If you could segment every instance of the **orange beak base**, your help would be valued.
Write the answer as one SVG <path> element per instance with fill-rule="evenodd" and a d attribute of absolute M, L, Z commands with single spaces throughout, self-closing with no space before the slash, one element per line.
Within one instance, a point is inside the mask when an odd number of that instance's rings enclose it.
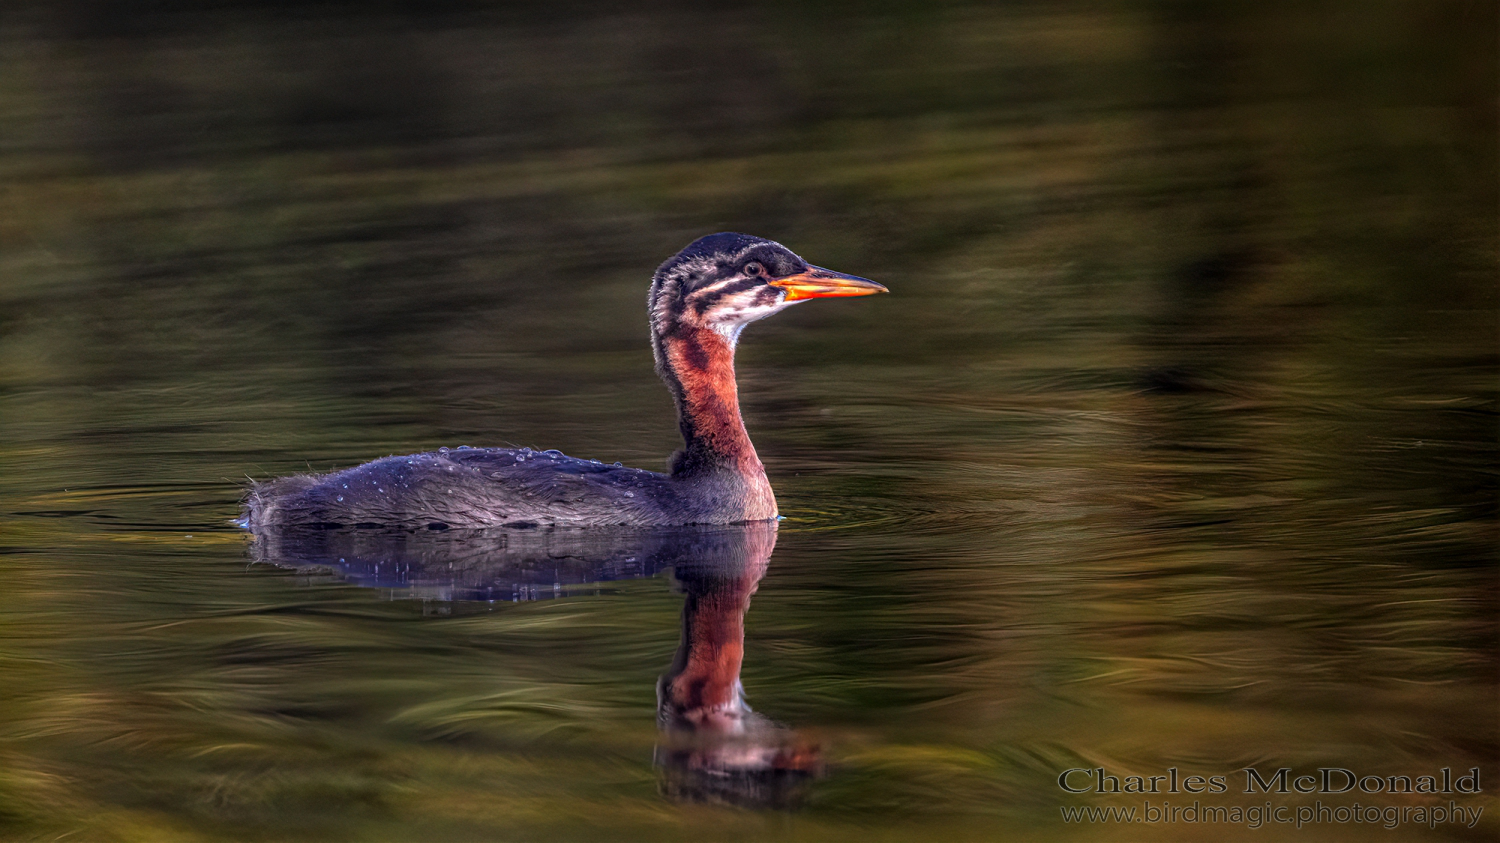
<path fill-rule="evenodd" d="M 806 271 L 793 275 L 770 280 L 769 284 L 786 291 L 785 301 L 789 302 L 814 298 L 860 296 L 889 292 L 887 288 L 878 283 L 859 277 L 840 273 L 810 265 Z"/>

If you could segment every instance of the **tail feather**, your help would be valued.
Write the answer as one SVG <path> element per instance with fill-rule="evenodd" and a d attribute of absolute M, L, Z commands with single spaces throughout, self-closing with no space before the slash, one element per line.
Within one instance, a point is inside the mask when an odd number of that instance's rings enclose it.
<path fill-rule="evenodd" d="M 316 485 L 320 478 L 315 475 L 294 475 L 263 482 L 254 482 L 245 497 L 240 521 L 247 528 L 254 529 L 279 523 L 282 519 L 282 507 L 287 498 L 306 491 Z"/>

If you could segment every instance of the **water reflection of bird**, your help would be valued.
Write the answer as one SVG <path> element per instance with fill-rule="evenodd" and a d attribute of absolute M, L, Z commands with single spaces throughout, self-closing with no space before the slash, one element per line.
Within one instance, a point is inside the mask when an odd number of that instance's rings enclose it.
<path fill-rule="evenodd" d="M 800 301 L 822 297 L 866 295 L 886 291 L 878 283 L 812 266 L 778 243 L 742 234 L 722 233 L 700 238 L 663 264 L 655 273 L 649 296 L 650 331 L 658 371 L 675 399 L 685 447 L 674 455 L 668 475 L 528 449 L 463 448 L 380 459 L 333 474 L 293 476 L 255 485 L 246 498 L 245 523 L 249 526 L 317 524 L 468 527 L 502 525 L 641 525 L 719 524 L 770 519 L 778 515 L 774 495 L 740 416 L 733 363 L 735 346 L 743 326 Z"/>
<path fill-rule="evenodd" d="M 661 735 L 654 757 L 664 794 L 676 800 L 784 808 L 798 801 L 804 783 L 823 774 L 822 750 L 818 743 L 755 712 L 746 704 L 740 676 L 744 653 L 744 620 L 750 601 L 766 571 L 776 539 L 776 522 L 743 525 L 718 535 L 714 544 L 703 542 L 697 552 L 676 562 L 673 574 L 685 594 L 681 642 L 670 670 L 657 681 L 658 719 Z"/>
<path fill-rule="evenodd" d="M 521 530 L 454 529 L 444 531 L 260 526 L 250 553 L 255 560 L 322 576 L 328 572 L 349 582 L 421 602 L 423 614 L 443 615 L 492 610 L 494 602 L 573 598 L 596 593 L 610 582 L 651 577 L 669 568 L 684 595 L 680 644 L 670 668 L 657 681 L 658 737 L 652 754 L 663 794 L 674 800 L 766 807 L 789 807 L 798 803 L 807 784 L 824 774 L 823 750 L 818 739 L 753 711 L 746 703 L 740 675 L 745 651 L 745 616 L 769 563 L 777 541 L 778 521 L 770 520 L 731 525 L 656 528 Z"/>

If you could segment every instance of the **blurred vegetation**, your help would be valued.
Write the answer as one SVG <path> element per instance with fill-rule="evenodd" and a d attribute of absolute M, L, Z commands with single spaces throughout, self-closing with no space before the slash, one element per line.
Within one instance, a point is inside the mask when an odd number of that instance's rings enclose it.
<path fill-rule="evenodd" d="M 1495 763 L 1497 255 L 1497 11 L 1494 3 L 984 3 L 540 4 L 9 0 L 0 16 L 0 577 L 0 835 L 118 840 L 516 838 L 1071 839 L 1056 817 L 1055 771 L 1076 764 L 1127 770 L 1335 764 L 1390 774 Z M 242 539 L 228 527 L 242 480 L 447 444 L 524 444 L 658 468 L 677 436 L 645 342 L 643 297 L 652 267 L 697 235 L 727 228 L 776 238 L 816 263 L 882 280 L 895 296 L 803 307 L 751 328 L 740 351 L 744 411 L 790 520 L 747 620 L 746 692 L 757 710 L 828 737 L 830 774 L 795 818 L 668 804 L 656 797 L 652 687 L 676 643 L 678 603 L 662 578 L 616 584 L 604 595 L 520 606 L 442 606 L 246 566 Z M 1121 839 L 1194 839 L 1197 828 L 1114 829 Z M 1323 828 L 1307 839 L 1355 839 L 1361 828 Z"/>

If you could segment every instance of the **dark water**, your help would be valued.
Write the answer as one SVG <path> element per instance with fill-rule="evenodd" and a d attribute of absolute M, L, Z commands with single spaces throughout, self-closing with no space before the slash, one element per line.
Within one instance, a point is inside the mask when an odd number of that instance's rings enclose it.
<path fill-rule="evenodd" d="M 583 3 L 526 11 L 477 3 L 369 10 L 335 4 L 13 3 L 0 18 L 0 745 L 0 836 L 21 840 L 916 840 L 1493 839 L 1500 782 L 1497 687 L 1495 5 L 1481 2 L 1357 8 L 1341 4 L 768 5 L 729 13 L 663 3 L 625 14 Z M 786 516 L 768 556 L 673 538 L 356 539 L 361 555 L 253 542 L 231 524 L 245 481 L 446 445 L 525 445 L 656 469 L 678 444 L 667 395 L 651 372 L 643 299 L 654 266 L 697 235 L 727 228 L 776 238 L 816 263 L 882 281 L 892 296 L 810 304 L 751 327 L 738 354 L 743 409 Z M 1061 806 L 1140 806 L 1144 797 L 1065 794 L 1060 772 L 1101 767 L 1114 776 L 1225 775 L 1231 788 L 1204 804 L 1484 808 L 1479 822 L 1366 823 L 1066 823 Z M 684 607 L 729 629 L 744 612 L 743 687 L 757 724 L 728 743 L 659 719 L 657 687 L 683 641 Z M 1244 767 L 1416 777 L 1481 768 L 1483 794 L 1244 794 Z"/>

